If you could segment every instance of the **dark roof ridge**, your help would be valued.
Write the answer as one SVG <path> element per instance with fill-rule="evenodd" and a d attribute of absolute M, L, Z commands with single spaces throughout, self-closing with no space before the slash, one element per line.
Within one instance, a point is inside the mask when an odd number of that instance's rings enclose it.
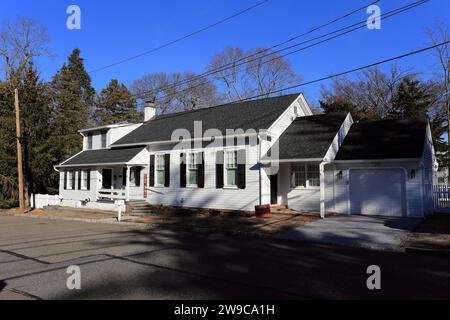
<path fill-rule="evenodd" d="M 246 102 L 258 102 L 265 101 L 282 97 L 293 96 L 299 96 L 303 93 L 291 93 L 293 94 L 289 94 L 282 96 L 278 96 L 268 97 L 260 99 L 246 100 L 242 100 L 229 103 L 226 103 L 218 105 L 192 110 L 183 111 L 174 113 L 163 114 L 158 116 L 151 120 L 146 122 L 145 124 L 149 123 L 152 121 L 161 120 L 170 118 L 183 115 L 202 111 L 206 110 L 210 110 L 216 108 L 228 106 L 232 106 L 238 104 Z"/>

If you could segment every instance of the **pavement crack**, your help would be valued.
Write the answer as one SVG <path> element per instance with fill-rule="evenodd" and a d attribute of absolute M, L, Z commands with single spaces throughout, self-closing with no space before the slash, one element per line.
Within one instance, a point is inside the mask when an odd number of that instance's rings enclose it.
<path fill-rule="evenodd" d="M 40 297 L 27 292 L 22 290 L 20 290 L 16 288 L 8 289 L 8 291 L 10 291 L 14 293 L 19 294 L 25 297 L 35 300 L 44 300 L 44 299 Z"/>
<path fill-rule="evenodd" d="M 0 253 L 8 254 L 20 259 L 27 260 L 35 262 L 46 265 L 50 265 L 51 263 L 41 260 L 31 257 L 10 251 L 4 250 L 0 250 Z"/>

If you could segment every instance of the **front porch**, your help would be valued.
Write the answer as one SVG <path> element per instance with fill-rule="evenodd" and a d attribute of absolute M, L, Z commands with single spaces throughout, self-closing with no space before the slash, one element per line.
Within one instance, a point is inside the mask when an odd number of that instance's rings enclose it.
<path fill-rule="evenodd" d="M 325 205 L 320 205 L 325 203 L 325 169 L 322 161 L 312 160 L 302 160 L 300 161 L 290 161 L 280 162 L 277 167 L 271 166 L 266 168 L 269 185 L 266 200 L 266 204 L 270 199 L 270 204 L 275 208 L 287 208 L 297 213 L 308 212 L 321 212 L 325 215 Z"/>
<path fill-rule="evenodd" d="M 96 201 L 109 200 L 113 201 L 118 200 L 124 200 L 127 202 L 134 200 L 143 200 L 147 198 L 146 190 L 145 187 L 147 183 L 147 175 L 143 166 L 124 165 L 126 166 L 115 166 L 98 168 L 99 180 Z"/>

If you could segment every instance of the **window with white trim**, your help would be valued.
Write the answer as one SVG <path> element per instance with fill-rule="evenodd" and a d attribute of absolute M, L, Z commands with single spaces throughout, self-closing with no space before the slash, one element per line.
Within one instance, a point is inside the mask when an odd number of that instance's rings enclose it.
<path fill-rule="evenodd" d="M 101 146 L 104 150 L 107 146 L 107 131 L 102 131 L 101 134 Z"/>
<path fill-rule="evenodd" d="M 87 140 L 87 148 L 88 150 L 92 150 L 93 148 L 93 135 L 92 133 L 88 133 Z"/>
<path fill-rule="evenodd" d="M 87 190 L 88 182 L 88 170 L 82 170 L 81 173 L 81 190 Z"/>
<path fill-rule="evenodd" d="M 225 175 L 226 186 L 231 187 L 237 187 L 238 179 L 238 166 L 237 155 L 237 151 L 226 151 L 225 154 Z"/>
<path fill-rule="evenodd" d="M 197 154 L 195 153 L 190 153 L 189 152 L 187 162 L 188 160 L 187 172 L 188 170 L 188 186 L 198 186 L 198 167 Z"/>
<path fill-rule="evenodd" d="M 156 184 L 159 186 L 164 186 L 165 184 L 165 156 L 163 155 L 156 155 L 156 167 L 155 165 L 156 173 Z"/>
<path fill-rule="evenodd" d="M 73 181 L 75 178 L 75 172 L 70 170 L 70 171 L 67 172 L 67 189 L 69 190 L 73 190 Z"/>
<path fill-rule="evenodd" d="M 316 188 L 320 187 L 320 171 L 319 164 L 295 164 L 292 166 L 291 187 L 296 188 L 300 187 L 305 188 Z"/>
<path fill-rule="evenodd" d="M 131 167 L 130 170 L 130 186 L 133 187 L 139 187 L 140 185 L 140 180 L 141 168 L 139 167 Z"/>

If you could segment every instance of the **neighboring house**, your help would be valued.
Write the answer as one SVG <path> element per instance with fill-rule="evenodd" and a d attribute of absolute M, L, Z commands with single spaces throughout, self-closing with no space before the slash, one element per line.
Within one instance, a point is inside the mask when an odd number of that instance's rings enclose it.
<path fill-rule="evenodd" d="M 61 172 L 60 196 L 64 199 L 97 201 L 103 199 L 146 200 L 149 204 L 159 205 L 252 211 L 257 204 L 283 205 L 297 211 L 314 211 L 353 214 L 422 217 L 431 209 L 431 187 L 434 183 L 434 153 L 429 124 L 424 121 L 381 121 L 362 124 L 354 123 L 350 114 L 335 114 L 313 115 L 302 94 L 295 94 L 238 103 L 173 114 L 157 116 L 152 106 L 146 105 L 146 121 L 141 125 L 128 125 L 129 133 L 111 141 L 102 150 L 88 150 L 87 132 L 97 136 L 106 128 L 96 128 L 81 132 L 85 137 L 85 150 L 57 167 Z M 107 130 L 112 135 L 116 127 L 112 127 Z"/>
<path fill-rule="evenodd" d="M 441 186 L 445 186 L 448 185 L 449 177 L 449 172 L 448 168 L 442 168 L 436 173 L 437 177 L 437 184 Z"/>

